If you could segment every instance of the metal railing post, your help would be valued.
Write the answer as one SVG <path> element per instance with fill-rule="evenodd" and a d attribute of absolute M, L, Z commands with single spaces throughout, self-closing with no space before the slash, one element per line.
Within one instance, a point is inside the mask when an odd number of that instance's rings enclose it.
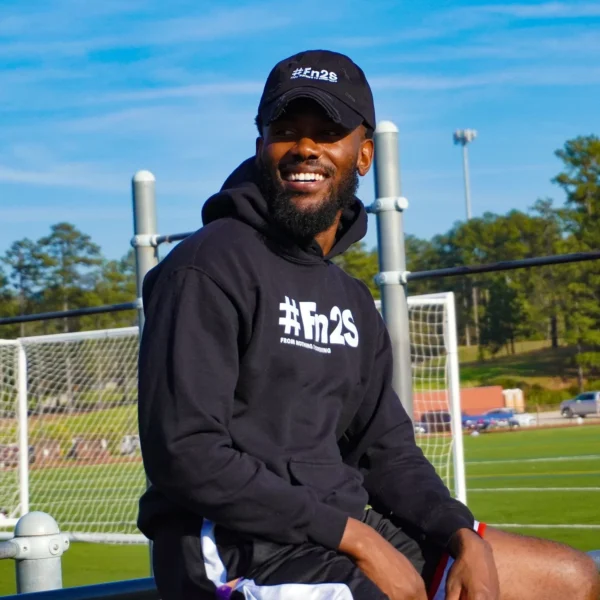
<path fill-rule="evenodd" d="M 145 321 L 144 310 L 142 300 L 143 282 L 146 275 L 152 268 L 158 264 L 158 242 L 156 210 L 155 177 L 150 171 L 142 170 L 135 173 L 132 182 L 134 230 L 134 236 L 132 244 L 135 250 L 137 294 L 139 304 L 138 311 L 139 336 L 140 342 Z M 149 571 L 153 576 L 153 545 L 151 540 L 148 545 L 149 557 Z M 145 482 L 150 485 L 148 478 Z"/>
<path fill-rule="evenodd" d="M 139 303 L 138 314 L 140 335 L 144 324 L 144 312 L 141 303 L 143 279 L 149 271 L 158 264 L 157 231 L 155 185 L 155 177 L 150 171 L 142 170 L 135 173 L 132 182 L 134 233 L 132 244 L 135 250 L 137 293 Z"/>
<path fill-rule="evenodd" d="M 375 146 L 375 201 L 368 211 L 377 214 L 377 229 L 380 273 L 376 278 L 381 290 L 382 312 L 392 343 L 394 358 L 393 386 L 409 416 L 413 418 L 412 372 L 411 365 L 408 309 L 406 287 L 406 263 L 402 212 L 408 205 L 407 201 L 400 197 L 400 174 L 399 163 L 398 130 L 393 122 L 383 121 L 378 124 L 374 134 Z"/>
<path fill-rule="evenodd" d="M 62 589 L 62 578 L 61 555 L 69 548 L 69 541 L 66 535 L 61 534 L 56 521 L 48 514 L 34 510 L 20 518 L 15 527 L 13 538 L 4 544 L 13 545 L 14 553 L 10 556 L 15 559 L 17 588 L 17 594 Z"/>

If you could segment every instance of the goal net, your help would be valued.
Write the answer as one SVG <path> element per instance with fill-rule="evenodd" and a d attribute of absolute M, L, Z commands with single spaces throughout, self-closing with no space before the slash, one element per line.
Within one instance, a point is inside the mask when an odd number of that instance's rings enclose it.
<path fill-rule="evenodd" d="M 52 515 L 60 525 L 61 530 L 80 540 L 125 542 L 143 539 L 136 527 L 137 503 L 145 487 L 145 477 L 141 460 L 137 421 L 137 380 L 138 328 L 133 328 L 22 338 L 18 342 L 23 348 L 26 358 L 27 379 L 28 481 L 20 480 L 21 491 L 28 489 L 29 510 L 42 510 Z M 16 478 L 16 465 L 11 465 L 5 476 Z"/>

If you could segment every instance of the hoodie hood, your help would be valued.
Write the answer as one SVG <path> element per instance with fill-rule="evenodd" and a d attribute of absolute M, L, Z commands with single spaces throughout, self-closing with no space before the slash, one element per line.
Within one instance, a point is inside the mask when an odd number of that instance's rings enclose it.
<path fill-rule="evenodd" d="M 318 243 L 314 240 L 307 246 L 301 246 L 273 222 L 270 216 L 267 203 L 257 184 L 257 173 L 254 156 L 241 163 L 225 181 L 220 191 L 208 199 L 202 209 L 203 226 L 222 218 L 234 218 L 247 224 L 267 238 L 277 243 L 283 254 L 304 262 L 322 262 L 341 254 L 354 243 L 359 241 L 365 236 L 367 228 L 367 215 L 363 203 L 356 197 L 354 204 L 343 212 L 336 240 L 330 252 L 324 257 Z"/>

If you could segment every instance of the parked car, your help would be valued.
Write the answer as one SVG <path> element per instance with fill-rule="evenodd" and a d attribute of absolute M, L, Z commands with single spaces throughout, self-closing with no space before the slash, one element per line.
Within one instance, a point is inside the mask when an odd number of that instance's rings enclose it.
<path fill-rule="evenodd" d="M 470 415 L 463 412 L 461 419 L 463 429 L 472 430 L 481 430 L 486 428 L 489 423 L 484 417 L 483 415 Z"/>
<path fill-rule="evenodd" d="M 587 415 L 600 413 L 600 391 L 594 391 L 592 392 L 586 392 L 578 395 L 576 398 L 563 401 L 560 405 L 560 411 L 562 416 L 566 418 L 571 418 L 577 416 L 584 417 Z"/>
<path fill-rule="evenodd" d="M 431 411 L 422 414 L 420 420 L 415 423 L 415 433 L 428 433 L 451 432 L 451 416 L 449 412 L 445 411 Z"/>
<path fill-rule="evenodd" d="M 479 415 L 471 415 L 463 414 L 462 419 L 462 424 L 464 429 L 486 431 L 484 430 L 500 427 L 508 427 L 513 428 L 532 425 L 535 423 L 535 417 L 527 413 L 518 413 L 512 409 L 508 408 L 498 408 L 489 410 Z"/>
<path fill-rule="evenodd" d="M 530 426 L 535 424 L 536 420 L 535 416 L 528 413 L 519 413 L 510 408 L 491 409 L 482 414 L 486 417 L 493 421 L 495 426 L 507 426 L 511 427 Z"/>

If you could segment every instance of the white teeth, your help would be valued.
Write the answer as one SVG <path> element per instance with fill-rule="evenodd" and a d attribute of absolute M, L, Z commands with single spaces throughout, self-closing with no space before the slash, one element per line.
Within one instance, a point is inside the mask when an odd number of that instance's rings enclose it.
<path fill-rule="evenodd" d="M 289 181 L 308 181 L 306 182 L 315 181 L 321 181 L 325 179 L 324 175 L 312 173 L 293 173 L 287 175 L 286 178 Z"/>

